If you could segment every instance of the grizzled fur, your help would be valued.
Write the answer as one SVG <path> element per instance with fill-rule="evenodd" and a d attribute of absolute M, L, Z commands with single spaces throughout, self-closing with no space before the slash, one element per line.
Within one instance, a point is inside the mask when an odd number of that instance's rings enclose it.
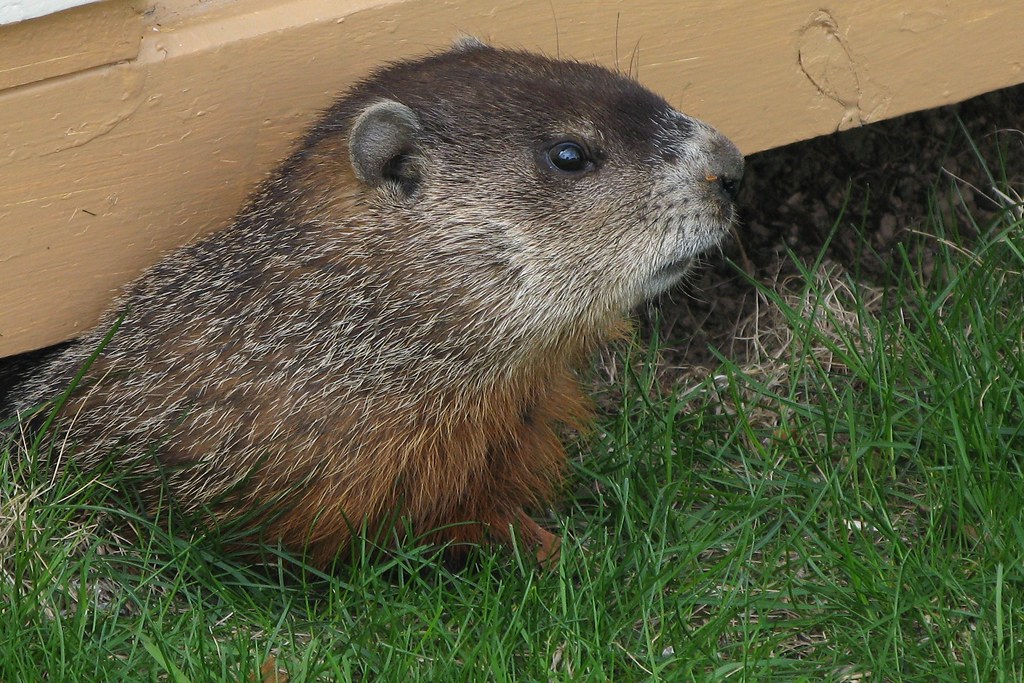
<path fill-rule="evenodd" d="M 271 179 L 264 183 L 230 227 L 168 255 L 128 287 L 97 328 L 60 353 L 13 390 L 17 408 L 24 411 L 61 390 L 123 312 L 123 324 L 63 409 L 60 429 L 70 433 L 75 462 L 87 468 L 116 450 L 119 463 L 163 476 L 177 503 L 187 509 L 207 509 L 220 519 L 235 519 L 276 500 L 263 531 L 323 564 L 347 546 L 354 528 L 386 531 L 399 515 L 419 533 L 450 525 L 434 535 L 438 541 L 508 540 L 511 528 L 546 557 L 557 551 L 557 540 L 523 512 L 544 504 L 557 486 L 565 458 L 556 427 L 585 424 L 589 407 L 573 373 L 597 345 L 618 333 L 629 310 L 677 282 L 694 256 L 717 244 L 735 220 L 730 190 L 742 173 L 742 159 L 730 141 L 623 76 L 598 67 L 492 48 L 469 39 L 445 53 L 386 67 L 362 82 L 327 111 Z M 576 173 L 555 168 L 547 151 L 567 139 L 585 149 L 589 166 Z"/>

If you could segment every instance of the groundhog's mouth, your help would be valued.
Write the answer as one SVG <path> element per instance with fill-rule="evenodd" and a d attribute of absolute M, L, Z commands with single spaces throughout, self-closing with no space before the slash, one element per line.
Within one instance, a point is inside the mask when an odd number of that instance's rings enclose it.
<path fill-rule="evenodd" d="M 693 263 L 693 258 L 686 257 L 669 264 L 663 267 L 657 271 L 656 276 L 675 277 L 679 277 L 683 276 Z"/>
<path fill-rule="evenodd" d="M 693 258 L 687 257 L 661 267 L 651 275 L 644 288 L 645 298 L 650 299 L 656 298 L 679 282 L 690 268 L 693 262 Z"/>

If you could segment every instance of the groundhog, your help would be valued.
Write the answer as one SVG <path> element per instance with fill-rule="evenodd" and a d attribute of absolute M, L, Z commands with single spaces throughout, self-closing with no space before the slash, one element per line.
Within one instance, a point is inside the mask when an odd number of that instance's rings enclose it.
<path fill-rule="evenodd" d="M 68 439 L 75 465 L 89 469 L 109 457 L 142 477 L 143 500 L 155 507 L 168 491 L 177 507 L 223 522 L 250 518 L 263 538 L 279 542 L 316 565 L 325 565 L 348 548 L 354 533 L 389 540 L 401 529 L 452 546 L 519 539 L 543 561 L 557 557 L 558 539 L 530 518 L 557 490 L 565 462 L 559 426 L 583 427 L 591 410 L 575 374 L 600 344 L 621 333 L 630 310 L 676 284 L 696 256 L 720 243 L 735 221 L 734 193 L 743 171 L 743 157 L 728 139 L 625 76 L 598 66 L 495 48 L 467 38 L 445 52 L 384 67 L 359 83 L 327 110 L 227 228 L 170 253 L 131 284 L 94 329 L 40 366 L 10 393 L 21 415 L 61 392 L 115 324 L 120 326 L 61 409 L 54 438 Z"/>

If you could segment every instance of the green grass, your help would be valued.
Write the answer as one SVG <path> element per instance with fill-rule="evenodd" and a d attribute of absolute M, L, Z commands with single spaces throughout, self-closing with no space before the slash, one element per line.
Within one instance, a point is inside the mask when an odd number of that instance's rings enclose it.
<path fill-rule="evenodd" d="M 959 212 L 935 206 L 921 229 L 926 246 L 903 253 L 884 292 L 858 285 L 824 261 L 804 265 L 800 282 L 761 287 L 764 335 L 779 357 L 741 366 L 725 357 L 711 376 L 691 386 L 665 386 L 653 344 L 624 352 L 625 379 L 595 433 L 577 447 L 565 501 L 551 523 L 564 525 L 563 557 L 555 572 L 542 572 L 517 553 L 481 548 L 463 572 L 447 572 L 428 548 L 406 548 L 385 559 L 359 560 L 326 578 L 300 574 L 286 561 L 261 570 L 218 552 L 215 542 L 123 513 L 118 490 L 73 472 L 53 482 L 38 458 L 8 442 L 0 456 L 0 681 L 261 681 L 260 668 L 271 654 L 292 680 L 499 681 L 642 680 L 693 681 L 1022 681 L 1024 672 L 1024 223 L 1009 210 L 992 225 L 977 226 Z"/>

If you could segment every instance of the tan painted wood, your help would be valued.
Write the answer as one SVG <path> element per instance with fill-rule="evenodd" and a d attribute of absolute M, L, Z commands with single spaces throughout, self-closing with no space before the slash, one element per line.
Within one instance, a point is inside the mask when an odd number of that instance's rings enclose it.
<path fill-rule="evenodd" d="M 137 55 L 143 29 L 142 13 L 130 0 L 110 0 L 96 4 L 87 5 L 7 26 L 0 27 L 0 90 L 9 88 L 124 60 L 132 59 Z"/>
<path fill-rule="evenodd" d="M 630 71 L 683 110 L 705 119 L 733 138 L 747 153 L 965 98 L 1024 80 L 1024 10 L 1018 2 L 906 0 L 837 3 L 828 11 L 816 0 L 778 2 L 526 0 L 495 3 L 478 0 L 139 0 L 145 28 L 137 56 L 124 62 L 0 91 L 0 355 L 36 348 L 68 338 L 92 324 L 120 286 L 173 246 L 227 223 L 249 191 L 287 151 L 297 134 L 338 91 L 380 62 L 442 48 L 462 31 L 493 42 L 600 62 Z M 45 32 L 37 37 L 43 44 L 55 38 Z"/>

